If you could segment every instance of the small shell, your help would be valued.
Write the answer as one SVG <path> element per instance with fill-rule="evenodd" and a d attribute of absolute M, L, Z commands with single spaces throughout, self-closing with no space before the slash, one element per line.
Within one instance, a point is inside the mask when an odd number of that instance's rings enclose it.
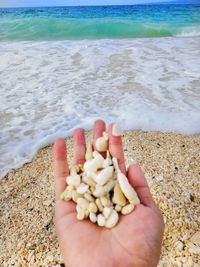
<path fill-rule="evenodd" d="M 89 193 L 85 193 L 84 196 L 84 198 L 90 202 L 95 202 L 95 198 Z"/>
<path fill-rule="evenodd" d="M 93 194 L 94 190 L 95 192 L 95 187 L 93 186 L 92 185 L 89 189 L 91 194 Z"/>
<path fill-rule="evenodd" d="M 112 208 L 108 207 L 104 207 L 103 212 L 103 216 L 104 214 L 105 219 L 109 219 L 108 218 L 110 215 L 112 211 Z"/>
<path fill-rule="evenodd" d="M 82 179 L 84 183 L 88 184 L 90 186 L 95 186 L 95 181 L 90 177 L 83 175 Z"/>
<path fill-rule="evenodd" d="M 69 191 L 73 191 L 75 188 L 75 187 L 71 185 L 67 185 L 66 189 Z"/>
<path fill-rule="evenodd" d="M 88 218 L 89 214 L 89 210 L 85 209 L 85 214 L 84 218 Z"/>
<path fill-rule="evenodd" d="M 125 215 L 129 214 L 130 213 L 134 210 L 134 205 L 133 204 L 129 204 L 125 206 L 124 206 L 121 211 L 122 214 Z"/>
<path fill-rule="evenodd" d="M 100 212 L 104 211 L 103 210 L 103 207 L 101 202 L 99 198 L 96 199 L 96 204 Z"/>
<path fill-rule="evenodd" d="M 72 196 L 72 191 L 67 189 L 65 191 L 61 193 L 60 198 L 62 200 L 66 200 L 67 201 L 71 200 Z"/>
<path fill-rule="evenodd" d="M 100 171 L 95 180 L 99 185 L 103 185 L 107 183 L 110 178 L 112 177 L 113 173 L 113 166 L 109 166 L 107 167 L 101 171 Z"/>
<path fill-rule="evenodd" d="M 81 208 L 86 209 L 88 208 L 89 204 L 89 203 L 86 199 L 82 198 L 78 198 L 77 201 L 77 203 Z"/>
<path fill-rule="evenodd" d="M 116 184 L 114 188 L 114 194 L 112 200 L 112 202 L 121 206 L 125 206 L 126 204 L 126 199 L 122 191 L 121 190 L 120 186 L 118 185 L 120 184 Z"/>
<path fill-rule="evenodd" d="M 96 150 L 100 152 L 105 152 L 107 149 L 108 144 L 107 140 L 104 140 L 106 139 L 102 136 L 103 137 L 99 137 L 96 141 L 95 146 L 96 146 Z"/>
<path fill-rule="evenodd" d="M 102 227 L 105 225 L 106 221 L 103 215 L 102 214 L 98 214 L 97 219 L 97 224 Z"/>
<path fill-rule="evenodd" d="M 94 158 L 94 159 L 87 161 L 84 163 L 84 169 L 86 172 L 91 171 L 91 172 L 95 172 L 99 169 L 102 168 L 103 162 L 104 162 L 104 158 L 98 153 Z M 93 154 L 94 156 L 94 153 Z"/>
<path fill-rule="evenodd" d="M 75 203 L 76 202 L 78 201 L 76 200 L 82 196 L 76 192 L 78 191 L 74 190 L 72 192 L 72 199 Z"/>
<path fill-rule="evenodd" d="M 77 213 L 77 219 L 79 220 L 83 220 L 85 217 L 85 213 L 84 209 L 80 209 Z"/>
<path fill-rule="evenodd" d="M 105 224 L 105 225 L 107 228 L 111 228 L 115 226 L 117 223 L 119 219 L 119 217 L 118 213 L 114 210 L 112 210 L 110 215 Z"/>
<path fill-rule="evenodd" d="M 96 214 L 91 212 L 89 215 L 89 218 L 91 222 L 96 223 L 97 219 L 97 218 Z"/>
<path fill-rule="evenodd" d="M 66 181 L 68 185 L 71 185 L 76 187 L 79 186 L 80 182 L 81 182 L 80 175 L 74 174 L 75 175 L 71 175 L 66 178 Z"/>
<path fill-rule="evenodd" d="M 94 182 L 94 186 L 96 184 L 96 180 L 97 174 L 96 173 L 92 171 L 88 171 L 87 173 L 87 177 L 88 177 Z"/>
<path fill-rule="evenodd" d="M 103 163 L 102 167 L 105 169 L 107 167 L 112 165 L 112 161 L 111 158 L 106 158 Z"/>
<path fill-rule="evenodd" d="M 104 196 L 100 197 L 100 200 L 103 206 L 105 207 L 109 207 L 113 204 L 112 203 L 109 198 L 109 196 Z"/>
<path fill-rule="evenodd" d="M 105 191 L 107 192 L 105 193 L 108 193 L 113 189 L 114 185 L 114 181 L 112 180 L 110 180 L 103 186 Z"/>
<path fill-rule="evenodd" d="M 133 188 L 129 183 L 128 179 L 127 178 L 123 173 L 119 172 L 118 171 L 117 178 L 122 192 L 123 192 L 125 196 L 129 201 L 129 202 L 134 204 L 135 205 L 139 204 L 140 202 L 139 198 L 138 198 L 137 194 Z"/>
<path fill-rule="evenodd" d="M 89 186 L 83 183 L 81 183 L 77 188 L 77 193 L 81 194 L 85 194 L 89 188 Z"/>
<path fill-rule="evenodd" d="M 82 209 L 77 203 L 76 208 L 77 213 L 79 213 Z"/>
<path fill-rule="evenodd" d="M 106 192 L 103 186 L 101 186 L 97 184 L 95 187 L 95 189 L 93 193 L 92 194 L 96 197 L 100 197 L 106 194 Z"/>
<path fill-rule="evenodd" d="M 115 205 L 115 210 L 118 212 L 120 212 L 122 208 L 123 207 L 119 205 Z"/>
<path fill-rule="evenodd" d="M 88 170 L 89 171 L 90 171 L 93 161 L 93 159 L 89 159 L 91 160 L 87 160 L 84 164 L 84 169 L 87 175 Z"/>
<path fill-rule="evenodd" d="M 177 249 L 180 251 L 182 251 L 184 247 L 183 241 L 182 243 L 179 239 L 175 244 Z"/>
<path fill-rule="evenodd" d="M 97 205 L 93 202 L 92 201 L 89 205 L 88 209 L 90 213 L 97 213 L 98 210 Z"/>

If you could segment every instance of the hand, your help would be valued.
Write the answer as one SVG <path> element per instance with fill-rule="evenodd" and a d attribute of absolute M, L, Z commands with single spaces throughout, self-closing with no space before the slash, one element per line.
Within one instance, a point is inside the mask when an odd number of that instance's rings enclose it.
<path fill-rule="evenodd" d="M 69 170 L 66 158 L 66 144 L 64 139 L 58 138 L 54 145 L 54 170 L 56 195 L 55 216 L 55 224 L 59 243 L 66 267 L 153 267 L 157 266 L 160 257 L 164 226 L 162 216 L 159 210 L 156 206 L 153 200 L 145 178 L 139 166 L 135 165 L 130 166 L 127 172 L 128 179 L 136 191 L 142 204 L 137 205 L 134 211 L 128 215 L 121 217 L 117 226 L 111 229 L 102 228 L 92 223 L 88 220 L 80 221 L 76 219 L 75 203 L 71 201 L 67 202 L 60 199 L 60 195 L 66 187 L 66 178 L 69 174 Z M 73 164 L 79 164 L 85 162 L 85 138 L 83 129 L 75 129 L 73 136 Z M 109 127 L 109 149 L 112 156 L 117 158 L 122 172 L 126 171 L 121 138 L 112 135 L 112 124 Z M 103 131 L 105 131 L 105 123 L 99 119 L 94 125 L 93 133 L 94 145 L 96 139 L 101 136 Z"/>

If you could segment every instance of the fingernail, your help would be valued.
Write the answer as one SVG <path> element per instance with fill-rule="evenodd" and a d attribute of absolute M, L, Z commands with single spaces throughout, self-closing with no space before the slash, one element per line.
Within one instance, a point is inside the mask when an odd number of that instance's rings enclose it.
<path fill-rule="evenodd" d="M 136 160 L 135 160 L 132 158 L 130 158 L 127 165 L 127 169 L 132 165 L 136 165 L 137 164 Z"/>
<path fill-rule="evenodd" d="M 122 136 L 123 135 L 123 131 L 122 130 L 118 124 L 113 124 L 112 129 L 112 135 L 115 136 Z"/>

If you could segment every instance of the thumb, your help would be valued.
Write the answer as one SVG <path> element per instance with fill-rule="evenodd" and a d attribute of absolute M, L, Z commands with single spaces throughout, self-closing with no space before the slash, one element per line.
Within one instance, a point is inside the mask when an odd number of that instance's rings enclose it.
<path fill-rule="evenodd" d="M 148 187 L 147 181 L 141 169 L 138 165 L 130 165 L 128 169 L 128 178 L 130 183 L 136 191 L 139 198 L 142 204 L 150 207 L 154 205 L 154 202 L 152 196 L 150 192 L 149 185 Z"/>

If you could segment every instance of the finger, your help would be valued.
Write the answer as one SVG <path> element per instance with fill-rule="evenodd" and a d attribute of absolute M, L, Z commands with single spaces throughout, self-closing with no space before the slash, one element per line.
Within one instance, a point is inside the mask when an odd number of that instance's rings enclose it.
<path fill-rule="evenodd" d="M 80 128 L 76 128 L 73 133 L 73 164 L 83 164 L 85 160 L 86 145 L 85 140 L 85 135 L 84 130 Z"/>
<path fill-rule="evenodd" d="M 141 202 L 143 204 L 146 206 L 150 206 L 154 205 L 154 202 L 152 196 L 150 192 L 149 185 L 148 187 L 147 181 L 141 169 L 138 165 L 130 165 L 128 169 L 128 177 L 129 181 L 136 191 Z"/>
<path fill-rule="evenodd" d="M 106 128 L 105 122 L 102 120 L 96 120 L 94 124 L 93 131 L 93 145 L 95 150 L 96 148 L 96 140 L 100 137 L 101 137 Z"/>
<path fill-rule="evenodd" d="M 122 143 L 122 139 L 121 136 L 114 136 L 112 133 L 112 128 L 114 124 L 110 124 L 108 129 L 109 141 L 109 150 L 112 156 L 113 157 L 117 158 L 120 170 L 125 174 L 126 174 L 126 170 L 125 163 L 124 155 Z"/>
<path fill-rule="evenodd" d="M 53 170 L 54 174 L 55 186 L 56 199 L 57 201 L 60 197 L 60 194 L 65 190 L 66 184 L 66 178 L 69 174 L 69 170 L 67 162 L 66 153 L 66 143 L 64 139 L 60 138 L 57 138 L 55 142 L 53 148 Z"/>

